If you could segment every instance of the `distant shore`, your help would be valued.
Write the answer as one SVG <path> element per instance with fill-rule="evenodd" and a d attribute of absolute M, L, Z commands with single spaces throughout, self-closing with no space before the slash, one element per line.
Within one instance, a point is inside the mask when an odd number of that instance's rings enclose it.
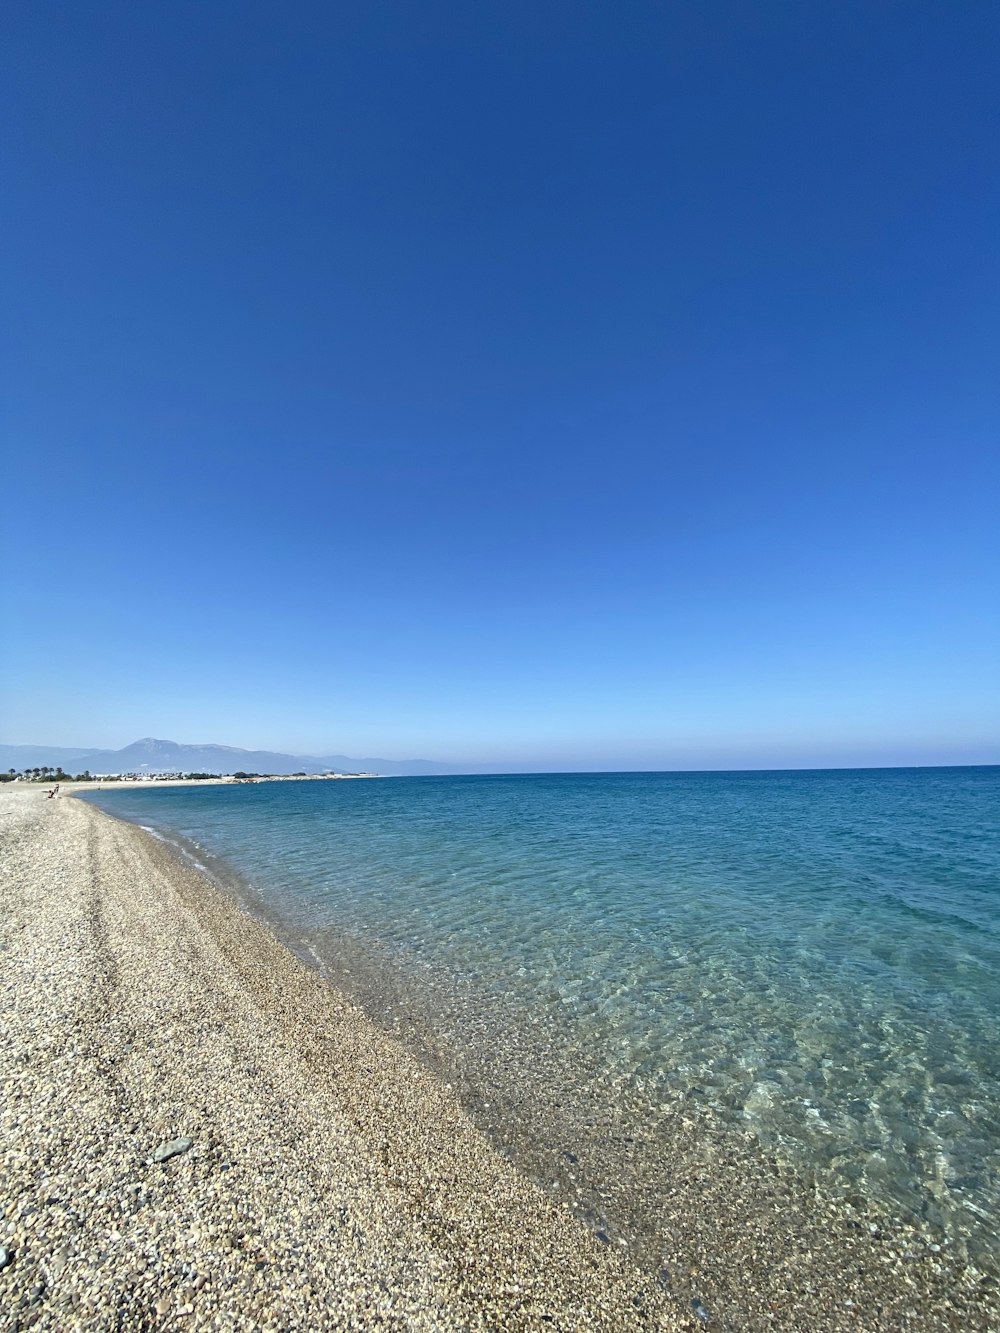
<path fill-rule="evenodd" d="M 836 1210 L 803 1209 L 782 1184 L 750 1179 L 740 1154 L 712 1143 L 666 1164 L 676 1247 L 659 1265 L 645 1267 L 518 1172 L 475 1126 L 451 1090 L 205 878 L 142 830 L 110 818 L 85 801 L 45 799 L 44 786 L 17 783 L 0 791 L 0 832 L 5 884 L 0 995 L 7 1024 L 0 1065 L 0 1305 L 14 1328 L 190 1328 L 627 1329 L 947 1330 L 996 1328 L 996 1290 L 968 1282 L 940 1256 L 910 1254 L 879 1228 L 846 1230 Z M 725 1294 L 729 1314 L 694 1297 Z"/>
<path fill-rule="evenodd" d="M 94 777 L 89 780 L 63 779 L 58 784 L 61 793 L 67 795 L 103 788 L 130 788 L 227 785 L 240 785 L 265 782 L 339 781 L 382 778 L 381 773 L 358 773 L 270 775 L 256 774 L 240 777 L 232 775 L 215 775 L 204 778 L 176 777 Z M 57 783 L 55 778 L 28 781 L 18 780 L 2 784 L 13 789 L 36 789 L 49 790 Z"/>

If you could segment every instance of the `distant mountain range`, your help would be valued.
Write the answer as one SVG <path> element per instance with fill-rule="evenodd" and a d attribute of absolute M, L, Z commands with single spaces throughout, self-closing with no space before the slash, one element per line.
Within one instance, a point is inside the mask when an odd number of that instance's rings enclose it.
<path fill-rule="evenodd" d="M 309 774 L 366 772 L 387 775 L 418 775 L 451 774 L 470 770 L 443 763 L 424 760 L 395 761 L 379 758 L 353 758 L 343 755 L 299 756 L 211 744 L 183 744 L 149 737 L 117 750 L 0 744 L 0 770 L 62 766 L 67 772 L 78 773 L 87 770 L 96 774 L 186 772 L 208 772 L 223 775 L 239 771 L 284 775 L 302 772 Z"/>

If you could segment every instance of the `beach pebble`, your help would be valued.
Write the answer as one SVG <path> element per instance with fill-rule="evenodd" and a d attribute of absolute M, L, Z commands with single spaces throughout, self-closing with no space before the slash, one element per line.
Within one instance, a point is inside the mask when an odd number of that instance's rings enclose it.
<path fill-rule="evenodd" d="M 701 1301 L 697 1299 L 693 1299 L 691 1305 L 694 1312 L 698 1319 L 707 1324 L 711 1318 L 708 1310 Z"/>
<path fill-rule="evenodd" d="M 11 1251 L 6 1247 L 0 1247 L 0 1270 L 6 1268 L 12 1261 L 13 1256 Z"/>
<path fill-rule="evenodd" d="M 157 1163 L 162 1163 L 189 1150 L 193 1145 L 193 1140 L 188 1137 L 179 1137 L 179 1138 L 168 1141 L 156 1148 L 152 1155 L 152 1160 Z"/>

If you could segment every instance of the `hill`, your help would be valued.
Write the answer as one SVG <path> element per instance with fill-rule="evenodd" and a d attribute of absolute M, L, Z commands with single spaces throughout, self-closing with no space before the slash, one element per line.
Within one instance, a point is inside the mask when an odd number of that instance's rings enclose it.
<path fill-rule="evenodd" d="M 414 775 L 445 774 L 467 771 L 453 765 L 420 759 L 397 761 L 374 757 L 354 758 L 345 755 L 305 756 L 211 744 L 185 744 L 147 736 L 119 750 L 0 744 L 0 769 L 61 766 L 70 772 L 115 773 L 209 772 L 227 774 L 239 771 L 286 775 L 298 772 L 317 774 L 329 772 L 369 772 L 387 775 Z"/>

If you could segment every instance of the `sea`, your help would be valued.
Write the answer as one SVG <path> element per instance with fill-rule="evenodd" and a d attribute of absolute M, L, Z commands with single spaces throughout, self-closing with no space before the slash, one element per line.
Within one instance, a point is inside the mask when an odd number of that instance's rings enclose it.
<path fill-rule="evenodd" d="M 298 952 L 448 1080 L 498 1146 L 553 1191 L 570 1190 L 573 1205 L 602 1235 L 642 1244 L 649 1196 L 641 1169 L 675 1150 L 678 1123 L 727 1139 L 828 1200 L 902 1221 L 964 1261 L 996 1269 L 1000 1225 L 1000 767 L 776 772 L 567 774 L 294 781 L 176 788 L 107 788 L 90 798 L 110 813 L 148 828 L 221 882 Z M 573 1166 L 596 1138 L 619 1149 L 589 1158 L 600 1165 L 582 1189 Z"/>

